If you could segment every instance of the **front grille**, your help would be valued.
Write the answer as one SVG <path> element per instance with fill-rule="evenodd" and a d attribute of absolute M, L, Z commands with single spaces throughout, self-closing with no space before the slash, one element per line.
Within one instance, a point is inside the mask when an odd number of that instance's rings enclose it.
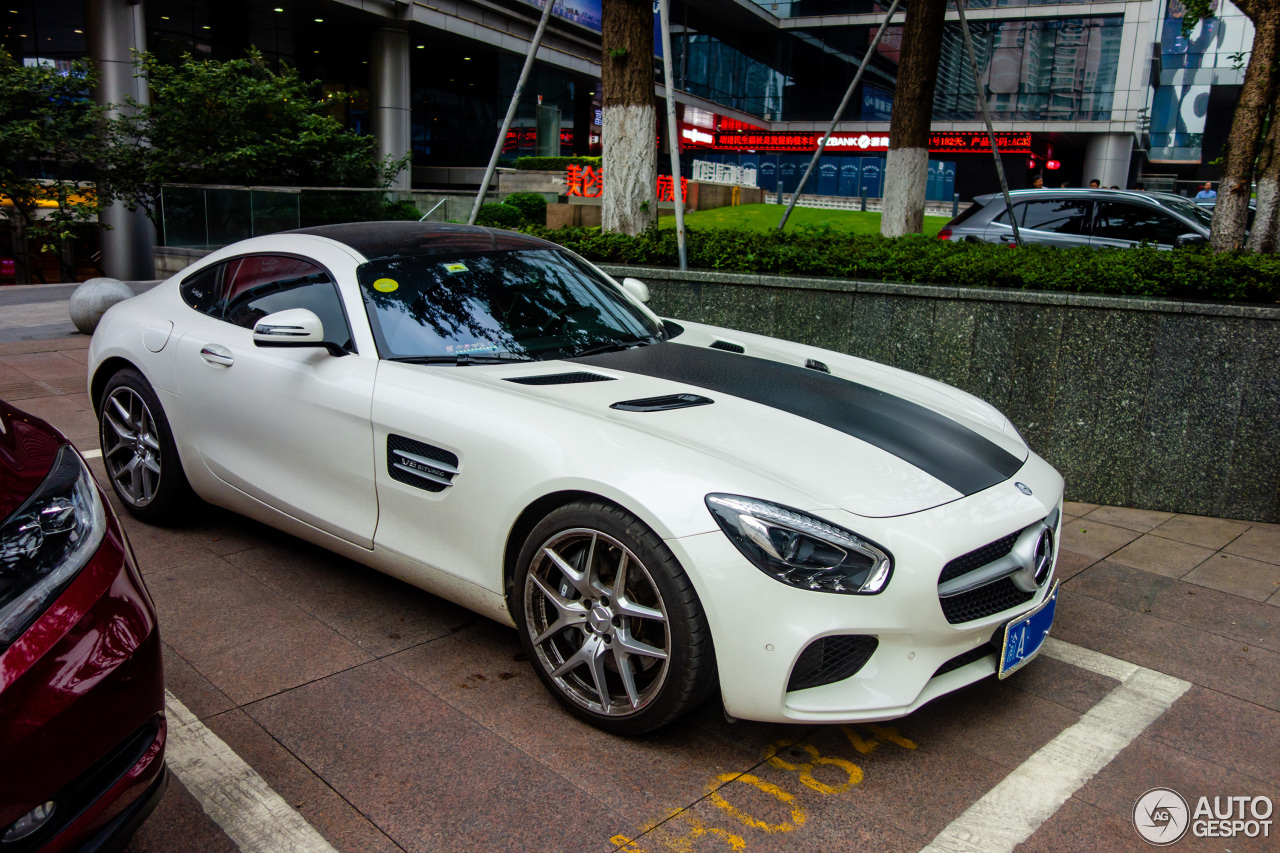
<path fill-rule="evenodd" d="M 945 616 L 949 624 L 958 624 L 984 618 L 1018 606 L 1029 601 L 1035 596 L 1035 592 L 1025 592 L 1017 587 L 1008 577 L 975 589 L 939 600 Z"/>
<path fill-rule="evenodd" d="M 994 639 L 954 657 L 941 665 L 932 676 L 935 678 L 958 669 L 962 667 L 998 653 L 999 649 Z"/>
<path fill-rule="evenodd" d="M 952 560 L 945 565 L 939 577 L 939 585 L 997 560 L 1010 553 L 1022 531 L 1017 531 L 1007 536 L 976 549 Z"/>
<path fill-rule="evenodd" d="M 506 381 L 526 385 L 537 386 L 586 383 L 591 382 L 610 381 L 615 378 L 583 371 L 507 378 Z"/>
<path fill-rule="evenodd" d="M 787 687 L 788 691 L 800 690 L 832 683 L 848 678 L 860 670 L 870 658 L 878 646 L 878 638 L 866 635 L 836 635 L 819 639 L 812 643 L 801 653 L 794 666 Z"/>

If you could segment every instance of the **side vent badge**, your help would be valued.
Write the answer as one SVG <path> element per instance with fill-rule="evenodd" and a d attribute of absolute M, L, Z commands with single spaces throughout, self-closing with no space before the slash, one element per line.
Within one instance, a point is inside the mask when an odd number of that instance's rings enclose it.
<path fill-rule="evenodd" d="M 387 438 L 387 460 L 388 474 L 396 481 L 431 492 L 439 492 L 451 486 L 454 478 L 459 472 L 457 456 L 447 450 L 400 436 L 392 434 Z"/>
<path fill-rule="evenodd" d="M 1033 494 L 1033 490 L 1022 482 L 1015 482 L 1016 488 L 1025 495 L 1030 496 Z"/>

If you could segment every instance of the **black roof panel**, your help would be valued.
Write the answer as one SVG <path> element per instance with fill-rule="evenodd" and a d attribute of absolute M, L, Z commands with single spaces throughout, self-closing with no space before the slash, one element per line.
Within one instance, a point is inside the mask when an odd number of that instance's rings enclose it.
<path fill-rule="evenodd" d="M 345 244 L 369 259 L 474 251 L 555 248 L 555 244 L 520 233 L 482 227 L 445 223 L 398 221 L 382 221 L 329 225 L 299 229 L 284 233 L 320 236 Z"/>

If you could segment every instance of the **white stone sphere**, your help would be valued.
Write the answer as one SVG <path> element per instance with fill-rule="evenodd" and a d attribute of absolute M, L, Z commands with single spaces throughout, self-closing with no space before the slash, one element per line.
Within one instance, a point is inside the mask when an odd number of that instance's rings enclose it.
<path fill-rule="evenodd" d="M 92 335 L 103 314 L 112 306 L 134 296 L 133 289 L 118 279 L 100 277 L 84 281 L 73 293 L 69 302 L 70 319 L 79 331 L 87 335 Z"/>

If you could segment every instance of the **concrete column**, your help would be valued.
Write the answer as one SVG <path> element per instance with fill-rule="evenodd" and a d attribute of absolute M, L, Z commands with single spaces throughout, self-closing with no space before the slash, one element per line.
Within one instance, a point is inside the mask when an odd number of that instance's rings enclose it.
<path fill-rule="evenodd" d="M 110 115 L 118 115 L 126 98 L 131 96 L 140 103 L 148 103 L 148 92 L 145 80 L 134 78 L 132 50 L 146 50 L 144 8 L 140 0 L 85 0 L 86 34 L 90 57 L 93 61 L 99 77 L 98 87 L 93 94 L 96 102 L 103 105 L 118 105 L 110 109 Z M 142 210 L 132 213 L 118 202 L 103 210 L 100 221 L 110 229 L 102 231 L 103 268 L 106 275 L 124 280 L 146 280 L 154 278 L 153 249 L 156 242 L 155 229 Z"/>
<path fill-rule="evenodd" d="M 1087 141 L 1082 180 L 1085 186 L 1093 179 L 1099 180 L 1103 188 L 1118 186 L 1124 189 L 1128 188 L 1127 184 L 1133 145 L 1133 136 L 1129 133 L 1092 134 Z"/>
<path fill-rule="evenodd" d="M 398 158 L 409 152 L 411 145 L 411 107 L 409 35 L 406 30 L 393 28 L 374 29 L 371 60 L 371 102 L 373 130 L 378 142 L 377 153 L 379 158 L 390 156 Z M 391 186 L 397 189 L 410 189 L 412 170 L 411 166 L 403 170 Z"/>

